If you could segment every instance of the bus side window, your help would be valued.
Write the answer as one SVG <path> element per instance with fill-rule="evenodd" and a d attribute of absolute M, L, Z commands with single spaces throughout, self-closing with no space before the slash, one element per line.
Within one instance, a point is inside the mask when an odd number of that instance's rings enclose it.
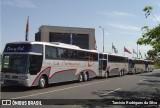
<path fill-rule="evenodd" d="M 85 60 L 85 52 L 83 51 L 79 51 L 77 57 L 77 58 L 81 60 Z"/>
<path fill-rule="evenodd" d="M 77 59 L 77 51 L 75 50 L 69 50 L 69 55 L 71 59 Z"/>
<path fill-rule="evenodd" d="M 98 54 L 97 53 L 93 53 L 93 60 L 97 61 L 98 59 Z"/>
<path fill-rule="evenodd" d="M 30 64 L 29 69 L 29 71 L 31 75 L 35 75 L 39 72 L 40 72 L 42 64 L 43 56 L 41 55 L 31 55 L 29 59 Z M 38 59 L 38 63 L 37 61 Z"/>
<path fill-rule="evenodd" d="M 57 49 L 54 47 L 50 46 L 46 46 L 45 53 L 46 60 L 47 59 L 52 59 L 57 58 Z"/>
<path fill-rule="evenodd" d="M 68 50 L 66 49 L 58 48 L 58 58 L 68 59 L 69 57 Z"/>

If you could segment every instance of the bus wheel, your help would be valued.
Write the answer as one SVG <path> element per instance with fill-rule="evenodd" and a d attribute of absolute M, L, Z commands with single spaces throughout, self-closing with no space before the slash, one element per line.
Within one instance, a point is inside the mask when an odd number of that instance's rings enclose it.
<path fill-rule="evenodd" d="M 84 78 L 83 73 L 80 73 L 79 78 L 78 76 L 78 81 L 81 82 L 82 82 Z"/>
<path fill-rule="evenodd" d="M 87 81 L 88 80 L 88 76 L 86 71 L 84 74 L 84 81 Z"/>
<path fill-rule="evenodd" d="M 122 69 L 121 74 L 122 77 L 124 74 Z"/>
<path fill-rule="evenodd" d="M 107 72 L 105 72 L 104 77 L 104 78 L 108 78 L 109 77 L 109 73 Z"/>
<path fill-rule="evenodd" d="M 122 71 L 120 71 L 119 74 L 119 76 L 122 76 Z"/>
<path fill-rule="evenodd" d="M 125 70 L 123 70 L 123 77 L 125 74 Z"/>
<path fill-rule="evenodd" d="M 45 88 L 46 86 L 46 78 L 43 76 L 41 76 L 39 80 L 39 88 Z"/>

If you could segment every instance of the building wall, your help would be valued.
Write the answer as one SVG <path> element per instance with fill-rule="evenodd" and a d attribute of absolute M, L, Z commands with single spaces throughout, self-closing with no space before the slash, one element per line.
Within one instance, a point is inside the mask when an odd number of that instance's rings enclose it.
<path fill-rule="evenodd" d="M 61 34 L 65 33 L 65 35 L 72 34 L 73 43 L 74 45 L 78 44 L 74 42 L 74 36 L 76 36 L 76 34 L 85 34 L 83 35 L 77 35 L 80 36 L 84 36 L 88 35 L 89 38 L 88 39 L 84 44 L 87 45 L 85 49 L 94 49 L 95 47 L 95 29 L 91 28 L 84 28 L 72 27 L 68 27 L 52 26 L 41 26 L 39 29 L 39 33 L 38 31 L 35 35 L 35 41 L 41 41 L 50 42 L 50 34 L 53 33 L 63 33 Z"/>

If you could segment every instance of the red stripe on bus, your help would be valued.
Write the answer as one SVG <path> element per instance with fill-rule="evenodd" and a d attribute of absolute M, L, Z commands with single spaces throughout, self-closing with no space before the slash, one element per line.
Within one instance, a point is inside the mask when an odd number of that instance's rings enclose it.
<path fill-rule="evenodd" d="M 46 67 L 48 68 L 43 69 L 37 76 L 34 80 L 32 84 L 33 85 L 38 77 L 44 72 L 45 72 L 46 69 L 50 69 L 51 71 L 51 67 Z M 49 72 L 50 74 L 50 71 Z"/>
<path fill-rule="evenodd" d="M 51 78 L 56 74 L 61 72 L 65 72 L 75 70 L 77 69 L 69 69 L 67 70 L 63 70 L 55 72 L 53 75 L 49 76 L 48 75 L 49 80 Z M 38 78 L 38 76 L 39 78 L 41 74 L 45 72 L 46 69 L 50 68 L 51 71 L 51 67 L 46 67 L 48 68 L 43 69 L 34 80 L 32 84 L 33 85 Z M 49 75 L 50 75 L 50 71 L 49 70 Z"/>
<path fill-rule="evenodd" d="M 63 70 L 55 72 L 54 74 L 49 77 L 50 78 L 51 78 L 56 74 L 63 72 L 71 71 L 78 70 L 76 69 L 70 69 L 66 70 Z"/>
<path fill-rule="evenodd" d="M 53 75 L 49 76 L 48 77 L 49 79 L 53 77 L 55 75 L 62 72 L 73 71 L 78 69 L 69 69 L 67 70 L 63 70 L 55 72 Z M 43 69 L 37 76 L 34 80 L 32 84 L 33 85 L 38 78 L 38 76 L 39 78 L 41 74 L 45 72 L 46 69 L 50 68 L 51 71 L 51 67 L 46 67 L 48 68 Z M 86 69 L 82 71 L 87 71 L 87 70 L 92 72 L 96 74 L 97 76 L 96 72 L 90 69 Z M 77 75 L 74 76 L 76 76 L 80 74 L 79 72 Z M 49 75 L 50 75 L 50 71 L 49 70 Z"/>

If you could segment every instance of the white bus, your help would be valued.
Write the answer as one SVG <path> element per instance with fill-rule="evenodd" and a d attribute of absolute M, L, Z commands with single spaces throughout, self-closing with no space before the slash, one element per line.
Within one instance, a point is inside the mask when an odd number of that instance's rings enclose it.
<path fill-rule="evenodd" d="M 154 69 L 154 61 L 150 60 L 145 60 L 145 71 L 148 72 L 152 72 Z"/>
<path fill-rule="evenodd" d="M 99 68 L 100 66 L 99 70 L 100 72 L 98 73 L 103 74 L 100 76 L 107 77 L 115 75 L 123 76 L 123 75 L 127 74 L 128 70 L 128 57 L 123 56 L 114 54 L 106 53 L 103 53 L 99 54 L 99 66 L 100 64 Z"/>
<path fill-rule="evenodd" d="M 128 73 L 133 73 L 134 67 L 134 60 L 132 59 L 128 59 Z"/>
<path fill-rule="evenodd" d="M 128 71 L 129 69 L 128 73 L 135 73 L 133 74 L 137 73 L 141 73 L 145 71 L 146 71 L 146 64 L 145 66 L 146 61 L 141 59 L 129 59 L 128 62 L 129 67 Z"/>
<path fill-rule="evenodd" d="M 1 76 L 1 80 L 5 83 L 3 84 L 14 85 L 20 85 L 29 87 L 32 86 L 39 86 L 40 88 L 44 88 L 48 84 L 62 82 L 68 81 L 79 80 L 80 82 L 85 81 L 86 81 L 90 78 L 97 76 L 99 76 L 98 65 L 98 52 L 95 50 L 88 50 L 82 49 L 76 46 L 56 42 L 52 43 L 42 42 L 14 42 L 6 44 L 3 54 L 2 65 Z"/>

